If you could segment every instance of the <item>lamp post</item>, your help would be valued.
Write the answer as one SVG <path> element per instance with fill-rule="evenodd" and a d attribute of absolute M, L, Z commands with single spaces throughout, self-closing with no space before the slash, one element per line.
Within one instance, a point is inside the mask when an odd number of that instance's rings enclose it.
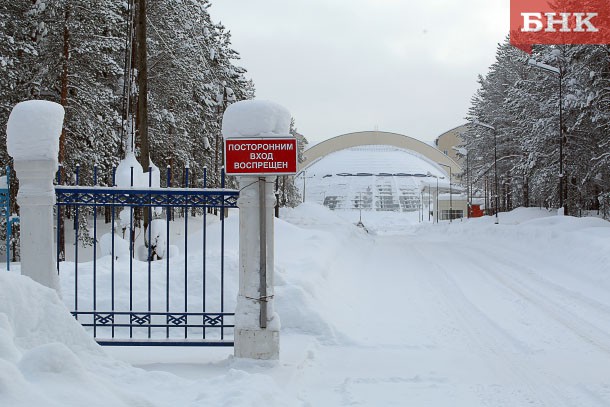
<path fill-rule="evenodd" d="M 427 176 L 436 178 L 436 196 L 435 209 L 434 214 L 435 212 L 436 223 L 438 223 L 439 218 L 439 214 L 438 210 L 439 206 L 439 178 L 444 179 L 444 177 L 439 177 L 429 172 L 427 172 Z"/>
<path fill-rule="evenodd" d="M 530 57 L 527 62 L 528 65 L 557 75 L 559 88 L 559 163 L 559 205 L 562 210 L 562 215 L 565 215 L 564 198 L 564 184 L 563 161 L 563 146 L 564 142 L 563 125 L 563 91 L 562 87 L 563 71 L 560 66 L 559 68 L 540 62 Z"/>
<path fill-rule="evenodd" d="M 455 151 L 466 158 L 466 180 L 467 186 L 466 184 L 467 200 L 467 217 L 470 218 L 470 214 L 471 200 L 472 193 L 470 189 L 469 172 L 469 156 L 468 151 L 466 148 L 462 147 L 452 147 Z"/>
<path fill-rule="evenodd" d="M 449 187 L 450 201 L 449 218 L 451 224 L 453 216 L 452 201 L 452 170 L 451 166 L 445 164 L 439 163 L 438 164 L 443 166 L 449 168 Z"/>
<path fill-rule="evenodd" d="M 498 213 L 499 206 L 498 203 L 498 188 L 497 165 L 497 135 L 496 129 L 494 126 L 478 121 L 474 121 L 473 124 L 487 128 L 492 130 L 494 139 L 494 186 L 495 190 L 494 194 L 495 210 L 495 224 L 499 224 Z"/>
<path fill-rule="evenodd" d="M 302 202 L 304 203 L 306 200 L 306 178 L 312 178 L 315 176 L 306 177 L 306 170 L 303 170 L 294 177 L 296 178 L 302 175 L 303 181 L 303 191 Z"/>
<path fill-rule="evenodd" d="M 302 173 L 303 179 L 303 203 L 305 203 L 306 195 L 306 174 L 305 169 Z"/>
<path fill-rule="evenodd" d="M 439 206 L 439 186 L 438 182 L 439 178 L 440 177 L 436 176 L 436 202 L 435 204 L 436 220 L 438 224 L 439 218 L 438 210 Z"/>
<path fill-rule="evenodd" d="M 431 200 L 430 187 L 428 186 L 428 217 L 429 223 L 430 221 L 430 212 Z"/>

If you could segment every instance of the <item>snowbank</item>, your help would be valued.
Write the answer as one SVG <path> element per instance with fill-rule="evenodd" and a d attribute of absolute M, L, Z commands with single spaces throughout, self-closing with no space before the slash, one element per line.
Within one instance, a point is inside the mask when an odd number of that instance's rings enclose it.
<path fill-rule="evenodd" d="M 366 233 L 353 224 L 355 213 L 333 212 L 319 205 L 308 203 L 282 211 L 276 222 L 276 308 L 282 319 L 282 360 L 278 363 L 263 363 L 223 357 L 212 363 L 209 358 L 186 357 L 188 365 L 174 370 L 189 369 L 198 380 L 181 379 L 169 373 L 144 371 L 110 359 L 68 313 L 54 292 L 24 277 L 0 273 L 0 406 L 23 407 L 28 406 L 194 406 L 401 405 L 468 406 L 497 405 L 521 406 L 535 400 L 537 405 L 606 405 L 608 400 L 607 328 L 610 317 L 610 305 L 607 294 L 610 284 L 610 224 L 599 219 L 559 217 L 547 211 L 529 208 L 501 214 L 499 226 L 492 217 L 434 224 L 417 222 L 417 215 L 396 213 L 373 217 L 363 212 L 363 222 L 378 234 Z M 237 247 L 238 211 L 231 211 L 225 222 L 227 309 L 234 308 L 238 274 Z M 216 216 L 209 215 L 207 229 L 208 270 L 219 267 L 220 223 Z M 186 260 L 190 269 L 201 269 L 201 232 L 189 236 L 189 258 L 171 256 L 172 270 L 181 270 Z M 146 291 L 144 263 L 134 261 L 135 286 Z M 159 351 L 147 351 L 146 368 L 172 370 L 159 363 Z M 61 275 L 65 302 L 70 303 L 74 282 L 67 273 Z M 79 280 L 89 278 L 86 263 L 79 264 Z M 163 264 L 153 264 L 153 280 L 163 268 Z M 211 275 L 207 285 L 216 287 L 221 283 Z M 100 260 L 97 275 L 109 274 Z M 194 279 L 192 285 L 199 291 L 202 281 Z M 177 231 L 170 239 L 178 244 Z M 182 273 L 174 273 L 178 284 Z"/>
<path fill-rule="evenodd" d="M 87 373 L 83 357 L 91 361 L 104 355 L 104 353 L 71 315 L 53 290 L 43 287 L 28 278 L 0 272 L 0 405 L 22 406 L 42 405 L 49 406 L 62 405 L 61 399 L 49 400 L 49 393 L 66 396 L 65 405 L 76 405 L 69 402 L 79 393 L 78 388 L 86 385 L 94 398 L 103 395 L 104 386 L 94 385 Z M 67 396 L 68 389 L 75 390 L 75 396 Z"/>
<path fill-rule="evenodd" d="M 297 399 L 289 396 L 268 376 L 229 368 L 224 372 L 209 380 L 192 381 L 179 378 L 171 374 L 159 372 L 147 372 L 109 358 L 70 314 L 53 290 L 48 289 L 25 277 L 7 273 L 0 273 L 0 406 L 21 407 L 43 406 L 48 407 L 70 407 L 91 406 L 95 407 L 170 406 L 184 406 L 219 405 L 234 406 L 259 405 L 277 406 L 298 405 Z"/>
<path fill-rule="evenodd" d="M 32 100 L 17 104 L 12 110 L 7 123 L 7 151 L 15 160 L 33 160 L 46 158 L 57 161 L 59 148 L 59 138 L 62 130 L 64 115 L 64 110 L 62 106 L 56 103 L 42 100 Z"/>
<path fill-rule="evenodd" d="M 247 100 L 231 104 L 226 110 L 223 117 L 222 128 L 223 138 L 244 137 L 285 137 L 289 136 L 291 117 L 289 111 L 282 106 L 273 102 L 260 100 Z"/>

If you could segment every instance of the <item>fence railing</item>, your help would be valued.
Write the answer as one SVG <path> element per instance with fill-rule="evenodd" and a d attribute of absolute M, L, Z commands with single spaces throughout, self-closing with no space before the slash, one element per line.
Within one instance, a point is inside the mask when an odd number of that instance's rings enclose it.
<path fill-rule="evenodd" d="M 11 213 L 11 192 L 10 188 L 11 178 L 11 169 L 7 165 L 5 175 L 0 177 L 0 217 L 4 223 L 5 237 L 6 270 L 10 270 L 12 237 L 13 233 L 13 225 L 19 222 L 19 217 Z"/>
<path fill-rule="evenodd" d="M 237 207 L 238 191 L 225 188 L 223 174 L 220 188 L 206 188 L 207 174 L 203 173 L 203 188 L 188 188 L 189 168 L 184 169 L 185 188 L 170 188 L 171 174 L 168 169 L 166 187 L 137 187 L 97 186 L 97 168 L 93 169 L 93 186 L 79 186 L 79 169 L 74 174 L 75 186 L 62 186 L 58 171 L 58 184 L 55 189 L 57 201 L 57 266 L 64 288 L 64 300 L 72 304 L 72 313 L 82 325 L 88 328 L 99 343 L 107 345 L 176 345 L 231 346 L 233 342 L 234 313 L 227 309 L 225 298 L 225 209 Z M 63 253 L 60 243 L 65 239 L 65 246 L 73 245 L 74 253 Z M 61 227 L 68 213 L 73 219 L 73 227 Z M 182 220 L 171 220 L 175 209 L 182 210 Z M 210 223 L 211 209 L 219 209 L 219 215 Z M 190 225 L 193 221 L 202 229 L 191 234 Z M 73 286 L 72 294 L 66 295 L 66 284 Z M 98 222 L 103 210 L 104 223 Z M 199 214 L 193 218 L 193 210 Z M 192 249 L 193 239 L 197 247 Z M 214 229 L 215 237 L 209 234 Z"/>

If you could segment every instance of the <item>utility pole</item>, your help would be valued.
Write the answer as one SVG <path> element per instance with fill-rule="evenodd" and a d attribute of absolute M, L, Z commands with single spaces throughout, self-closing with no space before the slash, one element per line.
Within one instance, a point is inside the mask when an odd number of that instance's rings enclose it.
<path fill-rule="evenodd" d="M 136 36 L 137 51 L 136 55 L 138 74 L 138 82 L 137 121 L 137 129 L 139 137 L 139 142 L 140 152 L 139 161 L 142 167 L 144 173 L 149 173 L 150 159 L 148 129 L 148 83 L 147 60 L 147 42 L 146 19 L 146 0 L 138 0 Z M 143 210 L 143 218 L 144 228 L 146 228 L 150 222 L 149 215 L 149 211 Z"/>
<path fill-rule="evenodd" d="M 67 110 L 68 100 L 68 85 L 69 75 L 70 53 L 70 33 L 68 25 L 71 15 L 70 5 L 67 3 L 64 15 L 63 40 L 63 58 L 61 82 L 60 103 L 63 108 Z M 65 174 L 63 165 L 65 161 L 66 123 L 64 123 L 59 139 L 59 149 L 58 158 L 59 166 L 58 171 L 60 172 L 59 177 L 60 180 L 65 179 Z M 58 206 L 59 230 L 59 261 L 65 261 L 65 222 L 62 209 Z"/>
<path fill-rule="evenodd" d="M 140 155 L 139 160 L 144 172 L 148 172 L 150 164 L 148 129 L 148 83 L 147 60 L 147 45 L 146 41 L 147 37 L 146 22 L 146 0 L 137 0 L 138 4 L 137 15 L 137 27 L 136 31 L 137 57 L 138 80 L 137 127 L 139 138 Z"/>

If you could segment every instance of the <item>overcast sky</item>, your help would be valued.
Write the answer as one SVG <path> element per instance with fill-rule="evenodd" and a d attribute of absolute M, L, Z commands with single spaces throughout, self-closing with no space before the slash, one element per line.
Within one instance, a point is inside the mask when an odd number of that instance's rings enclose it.
<path fill-rule="evenodd" d="M 426 0 L 419 2 L 411 0 L 212 0 L 211 14 L 215 22 L 221 22 L 231 31 L 234 48 L 243 58 L 237 63 L 248 70 L 248 77 L 254 80 L 258 98 L 271 100 L 286 106 L 295 118 L 298 130 L 313 144 L 332 137 L 355 131 L 375 130 L 397 132 L 425 141 L 431 141 L 444 132 L 463 123 L 471 97 L 477 89 L 477 74 L 485 74 L 494 59 L 497 43 L 502 42 L 509 30 L 509 0 Z"/>

